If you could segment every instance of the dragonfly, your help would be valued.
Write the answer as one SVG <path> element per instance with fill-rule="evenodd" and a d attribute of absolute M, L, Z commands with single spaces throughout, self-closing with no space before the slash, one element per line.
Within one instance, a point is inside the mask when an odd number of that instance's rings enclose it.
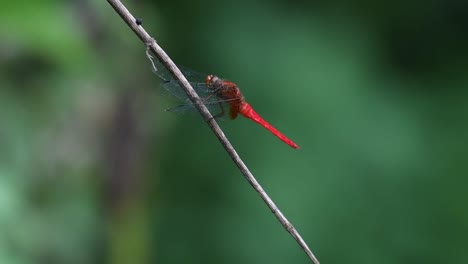
<path fill-rule="evenodd" d="M 212 74 L 205 75 L 191 70 L 184 67 L 179 68 L 207 107 L 212 113 L 214 118 L 218 118 L 225 115 L 225 108 L 229 109 L 229 115 L 230 119 L 235 119 L 239 114 L 259 124 L 285 143 L 295 149 L 301 148 L 295 142 L 287 137 L 264 119 L 254 110 L 250 104 L 246 102 L 244 97 L 237 85 L 233 82 L 222 79 Z M 159 61 L 153 61 L 152 57 L 147 50 L 147 55 L 152 64 L 153 72 L 163 80 L 162 87 L 172 95 L 185 103 L 173 108 L 167 109 L 167 111 L 182 112 L 195 109 L 195 107 L 179 84 Z"/>

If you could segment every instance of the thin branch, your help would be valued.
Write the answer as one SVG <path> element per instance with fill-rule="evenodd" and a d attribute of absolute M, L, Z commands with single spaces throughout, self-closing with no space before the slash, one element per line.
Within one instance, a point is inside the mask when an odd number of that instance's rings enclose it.
<path fill-rule="evenodd" d="M 149 48 L 179 83 L 187 94 L 189 98 L 194 104 L 208 124 L 234 162 L 250 184 L 260 196 L 283 226 L 297 242 L 309 257 L 314 264 L 319 264 L 319 262 L 295 228 L 287 219 L 272 200 L 254 177 L 237 153 L 213 117 L 184 76 L 174 63 L 165 52 L 148 33 L 144 30 L 142 26 L 137 24 L 136 20 L 133 16 L 119 0 L 107 0 L 114 9 L 134 32 Z"/>

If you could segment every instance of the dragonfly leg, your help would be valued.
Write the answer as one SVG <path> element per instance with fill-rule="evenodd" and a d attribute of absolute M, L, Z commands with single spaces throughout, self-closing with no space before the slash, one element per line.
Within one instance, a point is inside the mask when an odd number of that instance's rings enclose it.
<path fill-rule="evenodd" d="M 219 118 L 223 116 L 224 116 L 225 113 L 223 105 L 221 102 L 218 102 L 219 106 L 220 106 L 221 112 L 217 114 L 212 116 L 212 118 L 208 119 L 207 122 L 211 121 L 211 120 Z"/>
<path fill-rule="evenodd" d="M 221 109 L 221 112 L 215 115 L 213 115 L 213 119 L 216 119 L 223 116 L 225 114 L 223 104 L 220 102 L 218 102 L 219 105 Z M 213 96 L 215 95 L 214 93 L 202 99 L 202 102 L 205 103 Z M 210 120 L 212 119 L 208 120 L 208 121 L 212 121 Z"/>
<path fill-rule="evenodd" d="M 220 102 L 218 102 L 219 106 L 220 106 L 221 112 L 217 114 L 214 116 L 212 117 L 215 119 L 219 118 L 223 116 L 224 116 L 225 113 L 223 104 Z"/>
<path fill-rule="evenodd" d="M 211 94 L 208 96 L 204 98 L 202 98 L 202 102 L 205 103 L 209 100 L 207 99 L 210 99 L 214 94 L 215 96 L 214 92 L 213 94 Z"/>

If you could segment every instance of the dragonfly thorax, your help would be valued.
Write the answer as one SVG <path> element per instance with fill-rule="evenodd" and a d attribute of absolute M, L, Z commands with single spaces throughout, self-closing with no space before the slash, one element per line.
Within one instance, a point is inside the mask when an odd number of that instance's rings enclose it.
<path fill-rule="evenodd" d="M 215 93 L 217 97 L 229 102 L 234 108 L 238 108 L 240 102 L 244 100 L 244 98 L 242 94 L 238 88 L 235 83 L 222 79 L 214 75 L 208 75 L 205 80 L 206 86 L 211 89 Z"/>

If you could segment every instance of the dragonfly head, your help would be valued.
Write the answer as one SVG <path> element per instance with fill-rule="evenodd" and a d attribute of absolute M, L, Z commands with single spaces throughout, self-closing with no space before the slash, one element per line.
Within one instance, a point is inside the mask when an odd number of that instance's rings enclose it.
<path fill-rule="evenodd" d="M 220 80 L 217 76 L 213 75 L 208 75 L 205 80 L 205 83 L 208 84 L 212 84 L 216 83 Z"/>

